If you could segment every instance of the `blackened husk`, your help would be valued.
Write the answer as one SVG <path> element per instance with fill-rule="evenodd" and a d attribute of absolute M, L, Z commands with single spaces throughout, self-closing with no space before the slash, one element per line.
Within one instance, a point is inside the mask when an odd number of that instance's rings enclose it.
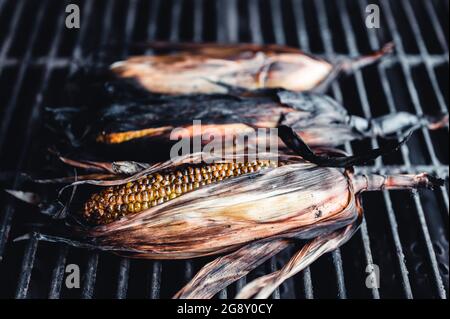
<path fill-rule="evenodd" d="M 133 154 L 131 158 L 149 160 L 165 159 L 172 145 L 178 141 L 176 136 L 171 141 L 171 134 L 176 127 L 186 129 L 181 137 L 202 138 L 203 145 L 211 141 L 205 137 L 205 133 L 212 132 L 225 140 L 235 140 L 237 135 L 250 136 L 245 147 L 255 148 L 267 136 L 250 135 L 259 128 L 274 128 L 284 125 L 293 128 L 310 147 L 334 147 L 355 140 L 371 137 L 394 137 L 398 132 L 402 135 L 424 126 L 434 130 L 448 124 L 448 115 L 434 117 L 418 116 L 404 112 L 389 114 L 378 118 L 368 119 L 349 114 L 343 106 L 325 95 L 309 93 L 298 93 L 282 90 L 261 90 L 252 92 L 239 92 L 234 95 L 204 95 L 159 97 L 153 96 L 124 100 L 110 104 L 100 109 L 61 108 L 49 109 L 48 114 L 53 125 L 59 131 L 63 131 L 72 146 L 84 146 L 88 153 L 95 149 L 114 158 L 124 153 Z M 194 126 L 194 120 L 201 121 L 201 128 Z M 232 145 L 237 150 L 238 145 Z"/>

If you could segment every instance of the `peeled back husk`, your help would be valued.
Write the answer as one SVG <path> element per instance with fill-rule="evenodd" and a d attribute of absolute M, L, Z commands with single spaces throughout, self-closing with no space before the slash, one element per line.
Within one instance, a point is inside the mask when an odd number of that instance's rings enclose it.
<path fill-rule="evenodd" d="M 443 182 L 426 174 L 385 176 L 381 175 L 353 175 L 351 169 L 323 166 L 329 164 L 346 167 L 352 163 L 357 163 L 355 157 L 340 157 L 336 159 L 323 155 L 316 155 L 307 150 L 304 157 L 310 159 L 310 163 L 298 156 L 259 154 L 259 159 L 278 163 L 252 172 L 248 172 L 206 184 L 142 211 L 129 213 L 100 225 L 75 226 L 73 236 L 79 240 L 43 235 L 39 235 L 38 239 L 61 242 L 80 247 L 96 248 L 135 258 L 162 259 L 181 259 L 228 253 L 205 266 L 176 296 L 180 298 L 209 298 L 232 282 L 243 276 L 270 257 L 288 246 L 295 240 L 302 239 L 308 241 L 283 269 L 251 283 L 241 291 L 238 297 L 267 297 L 279 284 L 311 263 L 320 256 L 346 242 L 358 228 L 362 214 L 360 194 L 365 191 L 376 191 L 384 189 L 409 189 L 421 187 L 432 187 Z M 94 196 L 106 188 L 126 185 L 134 196 L 134 186 L 139 187 L 139 181 L 151 175 L 172 173 L 179 170 L 200 165 L 224 165 L 249 162 L 249 154 L 227 158 L 216 158 L 204 153 L 197 153 L 152 166 L 131 164 L 138 172 L 127 177 L 120 170 L 120 166 L 129 169 L 130 165 L 90 163 L 94 167 L 111 172 L 111 179 L 86 179 L 72 183 L 71 187 L 86 185 L 95 186 Z M 285 142 L 297 151 L 303 147 L 301 141 L 296 141 L 295 135 Z M 71 210 L 71 214 L 83 218 L 82 211 Z M 74 202 L 82 200 L 74 193 Z"/>
<path fill-rule="evenodd" d="M 109 246 L 115 246 L 142 251 L 132 254 L 136 257 L 155 259 L 175 259 L 196 257 L 220 253 L 233 250 L 251 241 L 277 236 L 311 238 L 322 232 L 327 232 L 352 222 L 356 217 L 355 211 L 356 201 L 349 178 L 338 169 L 317 167 L 313 164 L 304 162 L 286 162 L 282 166 L 264 169 L 204 186 L 136 214 L 130 214 L 116 221 L 89 229 L 89 236 L 95 237 L 98 244 Z"/>

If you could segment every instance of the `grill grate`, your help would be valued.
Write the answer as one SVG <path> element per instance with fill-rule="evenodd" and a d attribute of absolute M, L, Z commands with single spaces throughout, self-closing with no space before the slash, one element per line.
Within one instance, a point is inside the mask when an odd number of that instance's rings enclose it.
<path fill-rule="evenodd" d="M 352 112 L 368 117 L 396 111 L 407 110 L 421 114 L 448 112 L 448 1 L 405 0 L 399 1 L 369 1 L 380 5 L 382 29 L 363 28 L 367 1 L 255 0 L 208 1 L 202 0 L 143 1 L 89 0 L 80 3 L 82 27 L 77 31 L 64 29 L 65 3 L 49 0 L 40 2 L 0 0 L 0 84 L 7 89 L 0 95 L 1 110 L 0 135 L 0 168 L 20 171 L 34 166 L 29 160 L 39 146 L 33 139 L 41 135 L 40 114 L 43 106 L 53 103 L 64 103 L 64 96 L 57 95 L 67 75 L 86 59 L 90 51 L 112 42 L 122 45 L 123 55 L 139 53 L 129 49 L 130 42 L 147 40 L 245 42 L 287 44 L 329 57 L 339 54 L 354 56 L 379 48 L 383 43 L 393 40 L 397 52 L 378 65 L 362 70 L 333 84 L 329 93 L 349 107 Z M 416 298 L 421 297 L 448 298 L 448 189 L 444 188 L 423 193 L 391 192 L 366 196 L 366 216 L 359 232 L 347 245 L 324 257 L 274 291 L 273 298 L 319 298 L 323 297 Z M 44 297 L 54 298 L 75 297 L 87 298 L 102 297 L 169 297 L 195 274 L 208 259 L 181 262 L 139 261 L 38 242 L 36 234 L 24 243 L 12 243 L 11 239 L 23 233 L 27 209 L 4 195 L 0 195 L 0 296 L 21 298 Z M 424 129 L 401 149 L 400 156 L 376 160 L 372 165 L 358 169 L 373 172 L 429 172 L 448 177 L 448 152 L 448 132 L 448 127 L 436 135 Z M 250 275 L 218 294 L 219 298 L 233 297 L 236 291 L 254 277 L 279 268 L 294 250 L 290 250 L 273 258 Z M 76 263 L 82 268 L 82 288 L 77 291 L 66 289 L 63 284 L 65 264 Z M 365 288 L 366 265 L 379 263 L 381 270 L 381 287 L 369 289 Z M 383 141 L 373 140 L 345 145 L 346 152 L 356 150 L 364 143 L 377 147 Z M 30 21 L 29 32 L 22 32 L 22 21 Z M 18 179 L 10 187 L 20 188 Z"/>

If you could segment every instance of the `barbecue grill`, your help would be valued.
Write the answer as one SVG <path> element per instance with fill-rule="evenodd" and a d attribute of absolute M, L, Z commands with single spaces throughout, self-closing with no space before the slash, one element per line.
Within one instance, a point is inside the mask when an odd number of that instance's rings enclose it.
<path fill-rule="evenodd" d="M 45 158 L 40 154 L 46 138 L 46 128 L 41 120 L 43 108 L 48 105 L 63 105 L 68 102 L 62 87 L 79 65 L 94 62 L 91 54 L 109 45 L 120 48 L 122 56 L 145 53 L 142 48 L 132 44 L 153 40 L 211 42 L 246 42 L 287 44 L 328 58 L 338 55 L 356 56 L 375 50 L 391 40 L 395 45 L 395 53 L 378 64 L 356 72 L 335 82 L 328 93 L 348 107 L 351 113 L 366 117 L 379 116 L 390 112 L 407 111 L 418 114 L 432 114 L 448 113 L 448 88 L 449 64 L 448 41 L 448 0 L 369 1 L 365 0 L 330 1 L 320 0 L 224 0 L 220 1 L 192 0 L 149 1 L 137 0 L 121 1 L 115 0 L 51 1 L 0 0 L 0 171 L 16 172 L 30 170 L 39 166 Z M 447 298 L 449 281 L 448 212 L 448 182 L 445 187 L 421 192 L 391 191 L 364 195 L 365 218 L 359 232 L 343 247 L 322 257 L 310 267 L 287 281 L 274 292 L 272 298 Z M 100 252 L 72 248 L 64 245 L 39 242 L 38 235 L 45 221 L 29 208 L 1 192 L 0 197 L 0 298 L 169 298 L 186 283 L 211 257 L 185 261 L 153 261 L 131 260 Z M 437 131 L 420 130 L 396 153 L 357 170 L 384 173 L 415 173 L 422 171 L 436 174 L 448 179 L 448 127 Z M 288 250 L 270 260 L 220 293 L 217 298 L 231 298 L 251 279 L 277 269 L 286 262 L 293 251 Z M 70 263 L 80 266 L 81 279 L 80 288 L 69 289 L 65 284 L 66 268 Z M 66 6 L 71 3 L 79 5 L 81 21 L 79 29 L 65 27 Z M 380 28 L 366 28 L 367 5 L 374 3 L 380 8 Z M 345 145 L 345 151 L 352 152 L 369 145 L 375 147 L 384 141 L 373 139 Z M 379 284 L 366 285 L 374 265 L 379 269 Z M 5 187 L 20 189 L 21 179 L 17 178 L 3 183 Z M 25 233 L 32 233 L 29 239 L 17 243 L 12 240 Z"/>

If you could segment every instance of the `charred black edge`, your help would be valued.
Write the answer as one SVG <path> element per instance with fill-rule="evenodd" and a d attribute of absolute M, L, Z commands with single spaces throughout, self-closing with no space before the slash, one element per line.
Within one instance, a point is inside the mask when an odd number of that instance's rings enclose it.
<path fill-rule="evenodd" d="M 427 184 L 428 188 L 433 189 L 435 188 L 444 186 L 446 181 L 443 179 L 433 175 L 427 174 L 428 183 Z"/>
<path fill-rule="evenodd" d="M 286 145 L 289 148 L 304 159 L 319 166 L 332 167 L 339 167 L 348 168 L 355 165 L 361 165 L 366 163 L 379 157 L 393 152 L 397 150 L 408 140 L 411 135 L 411 133 L 407 135 L 404 139 L 399 142 L 392 142 L 387 146 L 375 149 L 370 149 L 363 153 L 350 156 L 336 157 L 332 157 L 328 155 L 319 155 L 313 152 L 309 147 L 292 128 L 284 125 L 278 126 L 278 134 L 280 138 Z"/>

